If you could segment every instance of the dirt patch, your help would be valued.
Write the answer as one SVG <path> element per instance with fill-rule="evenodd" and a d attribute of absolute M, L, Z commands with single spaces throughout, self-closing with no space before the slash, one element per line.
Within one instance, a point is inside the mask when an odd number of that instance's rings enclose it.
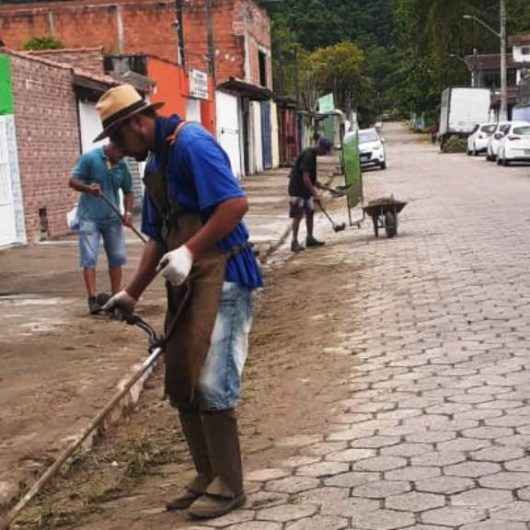
<path fill-rule="evenodd" d="M 352 357 L 336 356 L 327 349 L 344 330 L 345 312 L 350 310 L 347 304 L 340 304 L 345 276 L 353 274 L 351 265 L 329 262 L 330 246 L 293 258 L 281 267 L 266 274 L 266 288 L 257 300 L 256 318 L 245 376 L 243 399 L 239 410 L 244 458 L 247 470 L 272 466 L 295 453 L 296 449 L 276 446 L 275 442 L 289 435 L 319 433 L 326 430 L 326 420 L 331 403 L 347 395 L 347 386 L 338 384 L 352 369 Z M 23 516 L 20 521 L 21 527 L 41 530 L 59 527 L 106 530 L 127 528 L 131 530 L 166 529 L 184 527 L 188 524 L 183 518 L 163 511 L 163 504 L 185 480 L 190 471 L 190 463 L 176 420 L 175 412 L 161 399 L 161 372 L 160 368 L 150 381 L 137 409 L 127 420 L 104 438 L 92 452 L 76 459 L 68 471 L 58 478 Z"/>

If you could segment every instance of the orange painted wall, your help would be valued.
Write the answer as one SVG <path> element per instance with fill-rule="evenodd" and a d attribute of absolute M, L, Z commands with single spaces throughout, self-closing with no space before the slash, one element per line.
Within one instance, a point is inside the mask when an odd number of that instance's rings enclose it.
<path fill-rule="evenodd" d="M 207 129 L 215 136 L 216 134 L 216 125 L 215 104 L 212 96 L 214 93 L 214 88 L 213 83 L 211 78 L 209 78 L 208 88 L 209 92 L 209 100 L 201 100 L 201 115 L 202 125 Z"/>
<path fill-rule="evenodd" d="M 175 113 L 185 118 L 186 110 L 186 98 L 188 94 L 188 79 L 183 69 L 176 64 L 154 57 L 148 57 L 148 77 L 152 79 L 156 84 L 154 92 L 150 97 L 151 102 L 164 102 L 165 104 L 158 112 L 165 117 Z"/>
<path fill-rule="evenodd" d="M 148 77 L 152 79 L 156 84 L 154 92 L 150 97 L 151 102 L 163 102 L 166 104 L 157 112 L 163 116 L 168 116 L 176 113 L 182 118 L 186 118 L 186 102 L 189 92 L 189 80 L 185 71 L 178 65 L 157 57 L 149 56 L 148 61 Z M 211 79 L 209 81 L 209 100 L 201 100 L 201 114 L 203 126 L 215 135 L 215 106 L 212 98 L 213 92 L 213 85 Z"/>

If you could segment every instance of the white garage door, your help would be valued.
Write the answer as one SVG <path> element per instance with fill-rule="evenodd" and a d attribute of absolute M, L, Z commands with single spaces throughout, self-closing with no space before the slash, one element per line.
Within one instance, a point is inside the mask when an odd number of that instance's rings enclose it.
<path fill-rule="evenodd" d="M 5 117 L 0 117 L 0 246 L 11 244 L 17 242 L 17 236 L 15 210 L 13 192 L 11 183 L 7 131 L 7 122 Z"/>
<path fill-rule="evenodd" d="M 105 144 L 108 141 L 105 139 L 97 143 L 93 143 L 93 139 L 103 130 L 102 128 L 101 121 L 97 112 L 95 103 L 79 101 L 79 114 L 80 122 L 81 140 L 82 152 L 84 153 L 98 146 Z"/>
<path fill-rule="evenodd" d="M 240 140 L 240 131 L 238 101 L 237 97 L 218 90 L 216 94 L 217 135 L 217 138 L 220 144 L 229 156 L 233 172 L 239 178 L 241 178 L 242 172 L 241 163 Z"/>

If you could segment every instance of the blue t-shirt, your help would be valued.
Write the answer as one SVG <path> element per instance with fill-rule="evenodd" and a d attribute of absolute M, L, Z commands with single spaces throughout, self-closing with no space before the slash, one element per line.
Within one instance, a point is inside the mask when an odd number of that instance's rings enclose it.
<path fill-rule="evenodd" d="M 132 178 L 126 163 L 122 159 L 116 164 L 112 165 L 101 147 L 87 152 L 80 157 L 72 171 L 72 177 L 87 185 L 94 183 L 99 184 L 103 194 L 119 209 L 120 201 L 119 192 L 120 188 L 125 195 L 132 191 Z M 119 220 L 117 214 L 101 198 L 82 192 L 79 200 L 78 209 L 80 219 L 102 222 L 115 222 Z"/>
<path fill-rule="evenodd" d="M 169 151 L 167 167 L 169 198 L 178 202 L 183 209 L 200 214 L 205 223 L 219 204 L 233 198 L 244 197 L 244 193 L 232 172 L 228 156 L 211 135 L 198 124 L 190 123 L 183 127 Z M 260 270 L 252 250 L 246 247 L 238 254 L 227 261 L 225 280 L 253 289 L 263 286 Z M 145 171 L 158 168 L 166 137 L 174 131 L 180 120 L 176 115 L 168 119 L 156 118 L 156 146 L 154 156 L 149 163 L 153 166 Z M 161 241 L 160 229 L 162 225 L 156 209 L 146 192 L 144 199 L 142 225 L 142 231 L 153 240 Z M 248 241 L 249 234 L 245 226 L 241 221 L 229 235 L 217 243 L 219 249 L 226 252 L 236 245 L 242 245 Z"/>

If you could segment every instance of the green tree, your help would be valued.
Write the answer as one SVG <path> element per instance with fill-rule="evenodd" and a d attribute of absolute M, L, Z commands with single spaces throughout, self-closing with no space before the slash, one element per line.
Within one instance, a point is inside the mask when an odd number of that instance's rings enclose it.
<path fill-rule="evenodd" d="M 364 54 L 359 47 L 351 42 L 341 42 L 334 45 L 318 49 L 311 53 L 308 58 L 311 72 L 321 93 L 334 92 L 336 104 L 348 113 L 356 107 L 365 102 L 367 95 L 372 93 L 371 81 L 364 75 Z"/>

